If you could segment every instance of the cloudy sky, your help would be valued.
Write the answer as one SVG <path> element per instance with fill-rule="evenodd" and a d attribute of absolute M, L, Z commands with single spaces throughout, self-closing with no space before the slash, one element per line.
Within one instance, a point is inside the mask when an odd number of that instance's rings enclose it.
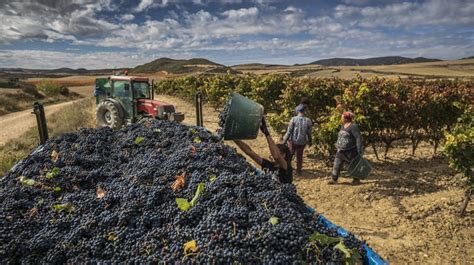
<path fill-rule="evenodd" d="M 444 59 L 456 59 L 474 55 L 474 0 L 430 0 L 422 1 L 362 0 L 293 0 L 283 1 L 261 0 L 135 0 L 44 0 L 30 1 L 0 0 L 0 67 L 53 68 L 66 67 L 91 69 L 135 66 L 160 57 L 182 58 L 203 57 L 227 65 L 253 62 L 286 64 L 307 63 L 320 59 L 335 57 L 348 57 L 361 58 L 378 56 L 397 55 L 412 57 L 420 56 Z"/>

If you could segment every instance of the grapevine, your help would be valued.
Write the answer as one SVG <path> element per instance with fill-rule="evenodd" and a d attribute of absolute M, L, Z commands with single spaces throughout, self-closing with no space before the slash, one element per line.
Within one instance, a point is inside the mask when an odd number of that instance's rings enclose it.
<path fill-rule="evenodd" d="M 294 114 L 294 108 L 303 95 L 309 98 L 310 104 L 306 115 L 314 121 L 314 140 L 319 150 L 327 155 L 333 154 L 334 135 L 337 130 L 337 121 L 342 110 L 349 110 L 355 113 L 367 146 L 371 145 L 376 150 L 375 145 L 385 144 L 384 156 L 387 157 L 389 150 L 395 141 L 406 140 L 412 142 L 412 155 L 414 155 L 419 143 L 423 141 L 433 143 L 435 153 L 441 141 L 445 130 L 449 131 L 458 119 L 474 100 L 473 82 L 458 80 L 427 80 L 368 78 L 357 77 L 350 80 L 335 78 L 313 78 L 309 77 L 299 78 L 284 74 L 259 75 L 253 74 L 235 75 L 228 74 L 224 75 L 212 75 L 192 76 L 164 79 L 157 84 L 157 92 L 174 95 L 191 101 L 195 92 L 203 90 L 206 101 L 216 109 L 222 108 L 230 92 L 237 92 L 254 100 L 264 106 L 270 124 L 278 133 L 284 133 L 288 122 Z M 340 109 L 335 108 L 339 103 Z"/>

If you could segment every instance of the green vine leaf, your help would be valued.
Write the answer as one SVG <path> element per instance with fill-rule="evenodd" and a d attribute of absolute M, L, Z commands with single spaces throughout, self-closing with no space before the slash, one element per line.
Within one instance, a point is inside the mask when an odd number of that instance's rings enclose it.
<path fill-rule="evenodd" d="M 27 186 L 32 186 L 36 184 L 36 181 L 33 179 L 26 178 L 25 176 L 20 176 L 19 179 L 20 183 Z"/>
<path fill-rule="evenodd" d="M 205 184 L 201 182 L 202 183 L 199 183 L 194 196 L 190 203 L 192 205 L 190 206 L 195 206 L 195 204 L 196 204 L 199 197 L 201 193 L 205 188 Z"/>
<path fill-rule="evenodd" d="M 217 176 L 214 174 L 213 174 L 209 176 L 210 181 L 213 182 L 217 179 Z"/>
<path fill-rule="evenodd" d="M 334 248 L 340 250 L 344 255 L 346 265 L 362 265 L 362 258 L 361 256 L 355 248 L 354 250 L 347 248 L 347 247 L 343 242 L 344 241 L 339 242 Z"/>
<path fill-rule="evenodd" d="M 56 177 L 59 172 L 60 169 L 56 167 L 54 167 L 51 171 L 47 173 L 45 177 L 48 179 L 52 179 Z"/>
<path fill-rule="evenodd" d="M 65 211 L 69 213 L 71 213 L 76 210 L 75 209 L 74 205 L 71 203 L 67 202 L 67 203 L 60 204 L 56 204 L 52 206 L 52 209 L 58 212 L 62 212 Z"/>
<path fill-rule="evenodd" d="M 181 211 L 186 211 L 190 209 L 191 207 L 191 205 L 186 199 L 182 198 L 176 198 L 176 203 L 178 207 Z"/>
<path fill-rule="evenodd" d="M 273 225 L 275 225 L 279 223 L 279 218 L 274 216 L 272 216 L 269 220 L 268 222 Z"/>
<path fill-rule="evenodd" d="M 144 140 L 144 137 L 136 137 L 134 141 L 135 144 L 138 145 Z"/>
<path fill-rule="evenodd" d="M 321 244 L 319 245 L 325 246 L 340 242 L 342 242 L 342 239 L 339 237 L 331 237 L 327 235 L 316 232 L 312 234 L 311 234 L 309 239 L 311 243 L 312 242 L 317 242 Z"/>

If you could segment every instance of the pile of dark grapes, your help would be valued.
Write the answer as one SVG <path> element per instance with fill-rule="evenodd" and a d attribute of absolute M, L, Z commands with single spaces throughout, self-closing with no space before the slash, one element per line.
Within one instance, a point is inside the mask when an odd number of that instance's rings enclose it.
<path fill-rule="evenodd" d="M 231 99 L 229 99 L 224 106 L 222 111 L 219 113 L 218 118 L 218 126 L 220 127 L 217 131 L 217 135 L 219 139 L 223 139 L 224 137 L 225 124 L 229 113 L 231 101 Z"/>
<path fill-rule="evenodd" d="M 293 185 L 275 183 L 268 174 L 256 175 L 253 167 L 231 147 L 225 145 L 203 128 L 187 126 L 167 121 L 149 120 L 115 131 L 107 128 L 97 129 L 82 129 L 75 133 L 68 133 L 52 139 L 27 157 L 0 181 L 0 264 L 33 263 L 83 263 L 96 262 L 117 263 L 121 262 L 144 263 L 206 263 L 225 264 L 237 262 L 244 263 L 284 264 L 295 263 L 341 263 L 344 258 L 341 251 L 333 246 L 323 246 L 309 239 L 312 234 L 319 233 L 334 237 L 338 234 L 320 222 L 317 214 L 309 212 Z M 200 182 L 205 185 L 195 204 L 185 212 L 178 208 L 176 198 L 192 199 Z M 360 249 L 362 243 L 353 237 L 344 240 L 351 248 Z M 180 175 L 184 175 L 184 184 L 173 191 L 172 186 Z"/>

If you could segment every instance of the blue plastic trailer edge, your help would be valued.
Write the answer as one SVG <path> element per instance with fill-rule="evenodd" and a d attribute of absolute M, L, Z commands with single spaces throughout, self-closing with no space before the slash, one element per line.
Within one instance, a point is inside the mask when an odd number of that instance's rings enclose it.
<path fill-rule="evenodd" d="M 366 255 L 364 259 L 364 264 L 371 265 L 389 265 L 389 263 L 383 259 L 373 250 L 365 244 L 363 244 L 363 247 L 366 252 Z M 341 236 L 347 236 L 349 233 L 344 229 L 334 224 L 324 217 L 323 215 L 319 214 L 319 218 L 327 227 L 336 229 L 337 233 Z M 308 206 L 308 211 L 312 213 L 316 211 Z"/>

